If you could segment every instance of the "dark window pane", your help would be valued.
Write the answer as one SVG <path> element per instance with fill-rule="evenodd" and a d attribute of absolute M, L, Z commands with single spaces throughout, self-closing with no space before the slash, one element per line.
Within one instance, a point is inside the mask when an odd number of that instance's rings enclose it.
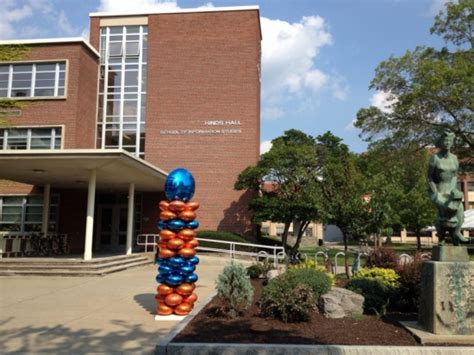
<path fill-rule="evenodd" d="M 51 97 L 49 96 L 54 96 L 54 89 L 35 89 L 34 96 L 46 96 Z"/>
<path fill-rule="evenodd" d="M 139 33 L 139 26 L 127 26 L 126 28 L 127 34 L 132 33 Z"/>
<path fill-rule="evenodd" d="M 55 74 L 54 72 L 44 73 L 38 73 L 37 71 L 36 76 L 36 80 L 53 80 L 54 82 Z"/>
<path fill-rule="evenodd" d="M 13 71 L 14 73 L 19 72 L 32 72 L 32 64 L 16 64 L 14 65 L 13 66 Z"/>
<path fill-rule="evenodd" d="M 53 89 L 55 85 L 55 81 L 54 79 L 52 80 L 37 80 L 35 84 L 35 87 L 42 88 L 47 88 L 52 87 Z"/>
<path fill-rule="evenodd" d="M 113 115 L 119 115 L 120 113 L 120 101 L 108 101 L 107 104 L 107 109 L 106 113 L 108 116 Z"/>
<path fill-rule="evenodd" d="M 47 71 L 55 71 L 56 67 L 56 64 L 54 63 L 48 63 L 44 64 L 36 64 L 36 72 Z"/>
<path fill-rule="evenodd" d="M 126 55 L 129 56 L 138 56 L 139 54 L 139 42 L 127 42 L 126 45 Z"/>
<path fill-rule="evenodd" d="M 126 71 L 125 74 L 125 85 L 128 86 L 137 86 L 138 84 L 138 71 Z"/>
<path fill-rule="evenodd" d="M 108 146 L 118 146 L 119 144 L 119 131 L 106 131 L 105 134 L 105 145 Z"/>
<path fill-rule="evenodd" d="M 62 88 L 58 89 L 58 96 L 64 96 L 64 90 L 65 89 Z"/>
<path fill-rule="evenodd" d="M 110 27 L 109 30 L 109 34 L 116 34 L 123 33 L 123 27 L 121 26 L 113 26 L 115 27 Z"/>
<path fill-rule="evenodd" d="M 7 97 L 8 92 L 7 91 L 6 89 L 0 89 L 0 97 Z"/>
<path fill-rule="evenodd" d="M 30 94 L 30 90 L 28 89 L 16 89 L 11 91 L 11 96 L 14 97 L 27 97 L 31 96 Z"/>
<path fill-rule="evenodd" d="M 0 73 L 9 73 L 9 65 L 0 65 Z"/>
<path fill-rule="evenodd" d="M 31 139 L 30 148 L 33 149 L 50 149 L 51 147 L 51 138 L 33 138 Z"/>
<path fill-rule="evenodd" d="M 122 54 L 122 43 L 109 43 L 109 56 L 121 56 Z"/>

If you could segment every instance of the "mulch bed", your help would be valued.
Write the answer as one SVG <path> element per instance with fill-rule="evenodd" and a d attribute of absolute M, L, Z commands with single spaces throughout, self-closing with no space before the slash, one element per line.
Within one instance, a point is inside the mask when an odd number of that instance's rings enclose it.
<path fill-rule="evenodd" d="M 380 319 L 374 316 L 363 316 L 359 318 L 327 319 L 316 311 L 312 313 L 309 321 L 300 323 L 285 323 L 280 320 L 260 317 L 257 303 L 261 295 L 263 287 L 261 280 L 251 280 L 255 289 L 253 305 L 241 317 L 234 319 L 228 318 L 221 313 L 222 304 L 218 296 L 214 297 L 210 303 L 196 315 L 192 321 L 174 338 L 172 342 L 234 343 L 299 344 L 326 344 L 349 345 L 381 345 L 414 346 L 419 345 L 411 334 L 398 324 L 398 320 L 416 320 L 416 315 L 393 314 Z"/>

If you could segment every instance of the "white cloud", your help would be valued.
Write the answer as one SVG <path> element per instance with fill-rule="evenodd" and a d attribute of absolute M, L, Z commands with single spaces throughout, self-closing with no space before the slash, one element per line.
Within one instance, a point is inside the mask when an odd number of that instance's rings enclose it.
<path fill-rule="evenodd" d="M 356 120 L 357 119 L 353 119 L 352 121 L 347 124 L 344 128 L 344 130 L 348 131 L 352 131 L 356 130 L 355 124 Z"/>
<path fill-rule="evenodd" d="M 271 149 L 272 145 L 271 141 L 269 140 L 265 141 L 262 141 L 260 144 L 260 155 L 261 155 L 267 152 Z"/>
<path fill-rule="evenodd" d="M 432 0 L 429 8 L 427 14 L 429 16 L 434 16 L 438 15 L 441 10 L 445 10 L 445 4 L 451 0 Z"/>
<path fill-rule="evenodd" d="M 71 36 L 78 33 L 78 32 L 70 22 L 66 14 L 63 10 L 61 10 L 58 15 L 57 22 L 58 28 L 64 36 Z"/>
<path fill-rule="evenodd" d="M 261 109 L 261 115 L 262 119 L 267 120 L 275 120 L 284 116 L 285 113 L 283 109 L 277 106 L 266 106 Z"/>
<path fill-rule="evenodd" d="M 370 101 L 370 105 L 378 108 L 383 112 L 387 113 L 391 113 L 393 110 L 393 105 L 398 101 L 396 97 L 392 94 L 390 92 L 378 91 L 371 97 Z"/>

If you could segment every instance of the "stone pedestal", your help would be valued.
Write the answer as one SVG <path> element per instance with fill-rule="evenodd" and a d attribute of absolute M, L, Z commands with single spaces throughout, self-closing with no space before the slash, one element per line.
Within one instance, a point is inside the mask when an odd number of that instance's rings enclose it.
<path fill-rule="evenodd" d="M 442 245 L 444 246 L 434 246 L 432 250 L 432 256 L 431 260 L 435 261 L 454 262 L 469 262 L 469 255 L 466 247 L 462 246 Z"/>
<path fill-rule="evenodd" d="M 421 295 L 418 320 L 419 325 L 427 331 L 435 334 L 446 335 L 474 335 L 474 262 L 464 261 L 428 261 L 423 263 L 422 267 L 421 284 Z M 463 247 L 449 247 L 452 248 L 460 248 L 457 250 L 445 250 L 446 246 L 442 246 L 438 253 L 433 249 L 433 256 L 439 259 L 451 259 L 452 253 L 462 253 Z"/>

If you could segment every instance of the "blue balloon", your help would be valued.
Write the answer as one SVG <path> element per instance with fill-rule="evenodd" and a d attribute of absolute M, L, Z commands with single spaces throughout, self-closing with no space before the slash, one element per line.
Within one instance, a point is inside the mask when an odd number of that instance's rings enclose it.
<path fill-rule="evenodd" d="M 161 274 L 165 275 L 170 273 L 174 271 L 175 269 L 172 267 L 165 265 L 161 265 L 158 270 L 160 274 Z"/>
<path fill-rule="evenodd" d="M 187 274 L 191 273 L 195 271 L 195 266 L 193 265 L 183 265 L 180 270 L 182 273 Z"/>
<path fill-rule="evenodd" d="M 194 265 L 200 264 L 199 263 L 199 258 L 196 256 L 194 256 L 192 257 L 188 259 L 187 258 L 187 263 Z"/>
<path fill-rule="evenodd" d="M 174 268 L 179 268 L 185 263 L 185 259 L 179 256 L 174 256 L 169 259 L 168 260 L 168 265 Z"/>
<path fill-rule="evenodd" d="M 156 277 L 156 281 L 159 283 L 161 283 L 165 282 L 166 278 L 164 275 L 158 274 Z"/>
<path fill-rule="evenodd" d="M 172 171 L 168 176 L 165 183 L 165 194 L 167 199 L 171 201 L 174 200 L 180 200 L 186 202 L 190 200 L 193 196 L 195 191 L 195 181 L 193 176 L 187 169 L 179 168 Z"/>
<path fill-rule="evenodd" d="M 191 221 L 186 224 L 186 228 L 195 229 L 199 227 L 199 224 L 197 220 L 193 220 Z"/>
<path fill-rule="evenodd" d="M 167 229 L 168 223 L 166 221 L 162 220 L 160 220 L 157 224 L 157 226 L 160 230 Z"/>
<path fill-rule="evenodd" d="M 193 273 L 189 275 L 187 275 L 184 279 L 184 281 L 187 283 L 195 283 L 198 279 L 198 278 L 197 274 Z"/>
<path fill-rule="evenodd" d="M 168 228 L 175 231 L 178 231 L 186 227 L 186 223 L 179 219 L 173 219 L 167 223 Z"/>
<path fill-rule="evenodd" d="M 179 284 L 183 283 L 183 278 L 181 275 L 177 274 L 171 274 L 167 276 L 165 281 L 168 285 L 175 286 L 179 285 Z"/>

